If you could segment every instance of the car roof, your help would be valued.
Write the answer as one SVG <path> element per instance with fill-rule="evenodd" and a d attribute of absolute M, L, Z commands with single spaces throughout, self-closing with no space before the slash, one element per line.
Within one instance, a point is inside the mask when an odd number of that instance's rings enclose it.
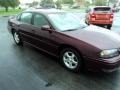
<path fill-rule="evenodd" d="M 23 11 L 26 12 L 34 12 L 38 13 L 47 14 L 58 13 L 67 12 L 62 10 L 56 9 L 30 9 L 28 10 Z"/>
<path fill-rule="evenodd" d="M 88 7 L 92 9 L 97 8 L 112 8 L 109 6 L 90 6 L 92 7 Z"/>

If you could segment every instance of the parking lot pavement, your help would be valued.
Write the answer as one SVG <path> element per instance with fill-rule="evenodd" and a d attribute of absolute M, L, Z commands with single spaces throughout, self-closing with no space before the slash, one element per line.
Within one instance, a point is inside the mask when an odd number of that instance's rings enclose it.
<path fill-rule="evenodd" d="M 118 70 L 115 72 L 107 74 L 105 73 L 91 73 L 89 72 L 76 74 L 68 71 L 63 68 L 56 59 L 56 58 L 50 56 L 27 45 L 24 45 L 24 47 L 20 47 L 14 44 L 14 42 L 11 35 L 8 32 L 6 26 L 7 22 L 7 18 L 3 17 L 5 18 L 0 17 L 0 90 L 120 90 L 120 70 Z M 113 26 L 112 30 L 113 29 L 117 29 L 117 31 L 120 27 Z"/>

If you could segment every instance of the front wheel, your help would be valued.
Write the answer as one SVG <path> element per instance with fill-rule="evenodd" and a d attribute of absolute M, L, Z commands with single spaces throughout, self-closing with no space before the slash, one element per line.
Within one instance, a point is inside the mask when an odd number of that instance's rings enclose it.
<path fill-rule="evenodd" d="M 63 49 L 60 54 L 60 59 L 62 63 L 65 67 L 66 68 L 71 71 L 76 72 L 80 72 L 82 68 L 83 64 L 82 66 L 82 60 L 79 53 L 75 50 L 70 48 L 65 48 L 67 49 Z"/>
<path fill-rule="evenodd" d="M 19 45 L 23 45 L 23 44 L 18 32 L 14 31 L 13 33 L 13 37 L 16 44 Z"/>

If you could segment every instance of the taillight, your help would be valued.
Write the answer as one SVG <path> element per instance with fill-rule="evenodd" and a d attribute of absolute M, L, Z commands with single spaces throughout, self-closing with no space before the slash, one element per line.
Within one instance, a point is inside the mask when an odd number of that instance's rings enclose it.
<path fill-rule="evenodd" d="M 113 18 L 113 14 L 111 14 L 110 17 Z"/>
<path fill-rule="evenodd" d="M 113 16 L 115 15 L 111 14 L 110 16 L 110 20 L 112 23 L 113 20 Z"/>
<path fill-rule="evenodd" d="M 95 18 L 95 14 L 91 14 L 91 18 Z"/>
<path fill-rule="evenodd" d="M 89 15 L 91 16 L 90 17 L 92 21 L 95 21 L 95 14 L 93 13 Z"/>

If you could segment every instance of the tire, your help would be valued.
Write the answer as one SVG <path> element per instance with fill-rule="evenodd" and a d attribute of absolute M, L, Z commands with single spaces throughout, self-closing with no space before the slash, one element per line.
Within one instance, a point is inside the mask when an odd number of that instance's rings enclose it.
<path fill-rule="evenodd" d="M 107 25 L 107 29 L 111 29 L 112 25 Z"/>
<path fill-rule="evenodd" d="M 23 43 L 18 32 L 14 31 L 13 34 L 13 38 L 16 44 L 20 46 L 24 45 L 23 44 Z"/>
<path fill-rule="evenodd" d="M 63 49 L 60 53 L 60 60 L 64 67 L 69 70 L 75 72 L 79 72 L 83 69 L 83 65 L 82 58 L 81 58 L 79 53 L 74 49 L 70 48 L 67 48 Z"/>

